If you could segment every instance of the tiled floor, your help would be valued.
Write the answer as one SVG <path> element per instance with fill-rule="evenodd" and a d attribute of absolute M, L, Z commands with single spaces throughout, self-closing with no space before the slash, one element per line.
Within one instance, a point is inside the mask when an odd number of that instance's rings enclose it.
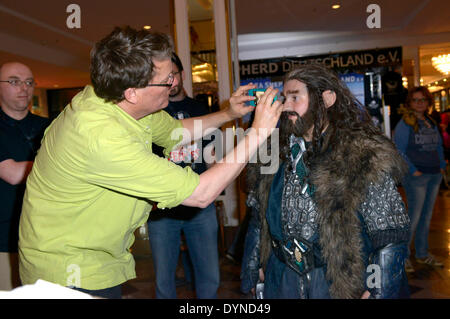
<path fill-rule="evenodd" d="M 413 259 L 413 264 L 416 270 L 414 273 L 408 275 L 411 293 L 411 298 L 450 298 L 450 190 L 441 190 L 437 200 L 431 224 L 429 242 L 431 252 L 446 264 L 441 268 L 434 268 L 418 264 Z M 136 266 L 137 278 L 126 283 L 123 287 L 123 298 L 140 299 L 155 298 L 154 273 L 148 241 L 138 235 L 133 250 L 136 262 Z M 243 295 L 239 290 L 240 280 L 239 282 L 240 265 L 234 264 L 222 256 L 220 260 L 221 282 L 218 292 L 219 299 L 232 299 L 249 298 L 249 296 Z M 190 299 L 195 298 L 195 293 L 186 286 L 177 288 L 178 299 Z M 178 268 L 177 274 L 182 276 L 182 269 Z"/>
<path fill-rule="evenodd" d="M 444 267 L 440 268 L 435 268 L 418 264 L 412 260 L 415 272 L 408 275 L 411 294 L 411 298 L 450 298 L 450 190 L 441 190 L 436 202 L 430 228 L 429 241 L 429 246 L 431 253 L 444 262 Z"/>

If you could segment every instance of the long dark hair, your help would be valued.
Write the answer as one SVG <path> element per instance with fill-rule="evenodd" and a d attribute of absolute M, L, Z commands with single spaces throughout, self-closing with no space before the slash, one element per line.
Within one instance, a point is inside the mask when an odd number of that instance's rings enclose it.
<path fill-rule="evenodd" d="M 333 71 L 322 65 L 316 64 L 307 64 L 296 68 L 285 76 L 284 83 L 291 80 L 296 80 L 302 82 L 307 86 L 309 98 L 309 108 L 312 109 L 314 120 L 314 127 L 312 137 L 312 142 L 305 155 L 305 164 L 309 166 L 321 155 L 329 149 L 344 143 L 352 138 L 352 132 L 357 132 L 364 135 L 369 138 L 375 135 L 381 135 L 380 131 L 373 123 L 366 109 L 354 96 L 346 86 Z M 290 154 L 288 137 L 291 132 L 284 132 L 281 127 L 280 134 L 280 155 L 284 160 L 288 154 Z M 322 93 L 328 90 L 335 92 L 336 96 L 336 100 L 333 106 L 326 108 L 322 97 Z M 323 133 L 326 128 L 325 135 Z"/>

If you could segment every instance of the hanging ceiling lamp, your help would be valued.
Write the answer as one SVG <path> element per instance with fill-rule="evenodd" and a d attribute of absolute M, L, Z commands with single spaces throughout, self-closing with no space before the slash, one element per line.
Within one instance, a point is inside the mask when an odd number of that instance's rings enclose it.
<path fill-rule="evenodd" d="M 450 54 L 443 54 L 445 55 L 440 55 L 436 57 L 432 57 L 432 64 L 437 70 L 446 75 L 450 73 Z"/>

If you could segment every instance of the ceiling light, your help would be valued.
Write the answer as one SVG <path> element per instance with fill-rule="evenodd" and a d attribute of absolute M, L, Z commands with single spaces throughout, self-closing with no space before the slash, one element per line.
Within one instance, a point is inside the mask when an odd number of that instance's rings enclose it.
<path fill-rule="evenodd" d="M 450 73 L 450 54 L 443 54 L 445 55 L 440 55 L 436 57 L 432 57 L 432 65 L 440 72 L 446 75 Z"/>
<path fill-rule="evenodd" d="M 150 30 L 151 28 L 151 26 L 147 25 L 143 27 L 145 30 Z"/>
<path fill-rule="evenodd" d="M 340 5 L 338 4 L 334 4 L 333 6 L 332 4 L 332 9 L 339 9 L 340 7 Z"/>
<path fill-rule="evenodd" d="M 430 87 L 428 88 L 431 93 L 433 93 L 444 89 L 445 88 L 441 86 L 437 86 L 433 85 L 432 86 L 428 86 Z"/>

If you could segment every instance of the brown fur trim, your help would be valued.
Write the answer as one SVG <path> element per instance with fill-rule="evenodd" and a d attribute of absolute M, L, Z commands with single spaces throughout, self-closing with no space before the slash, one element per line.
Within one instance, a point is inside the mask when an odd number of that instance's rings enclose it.
<path fill-rule="evenodd" d="M 330 293 L 333 298 L 360 298 L 364 289 L 364 275 L 365 271 L 362 258 L 361 225 L 356 212 L 365 199 L 368 187 L 372 183 L 380 183 L 385 178 L 386 174 L 391 176 L 398 182 L 406 172 L 406 164 L 396 149 L 393 143 L 384 136 L 375 136 L 370 139 L 362 137 L 356 133 L 343 140 L 328 153 L 317 160 L 317 164 L 311 166 L 310 182 L 317 188 L 314 197 L 318 208 L 320 241 L 323 257 L 327 265 L 326 278 L 331 281 Z M 268 202 L 269 192 L 274 175 L 260 175 L 261 164 L 249 164 L 247 171 L 247 180 L 249 188 L 255 190 L 257 198 L 260 204 L 261 236 L 261 263 L 264 269 L 271 250 L 271 241 L 265 214 Z"/>
<path fill-rule="evenodd" d="M 327 279 L 331 280 L 330 294 L 334 298 L 360 298 L 364 288 L 364 267 L 361 255 L 362 249 L 360 221 L 356 213 L 366 196 L 369 183 L 380 183 L 387 173 L 399 180 L 405 171 L 406 166 L 392 142 L 383 136 L 376 136 L 371 139 L 363 139 L 353 135 L 328 154 L 318 160 L 318 164 L 313 169 L 310 177 L 312 183 L 316 188 L 315 199 L 319 213 L 320 244 L 322 249 L 322 253 L 327 265 Z"/>
<path fill-rule="evenodd" d="M 268 225 L 265 214 L 267 209 L 269 193 L 270 188 L 275 174 L 261 174 L 260 168 L 261 170 L 262 165 L 258 164 L 248 164 L 247 169 L 247 185 L 250 190 L 252 189 L 255 190 L 255 194 L 260 205 L 259 213 L 259 217 L 261 224 L 260 253 L 260 260 L 263 270 L 265 270 L 267 261 L 271 251 L 272 246 L 271 243 L 271 238 L 269 232 Z"/>

